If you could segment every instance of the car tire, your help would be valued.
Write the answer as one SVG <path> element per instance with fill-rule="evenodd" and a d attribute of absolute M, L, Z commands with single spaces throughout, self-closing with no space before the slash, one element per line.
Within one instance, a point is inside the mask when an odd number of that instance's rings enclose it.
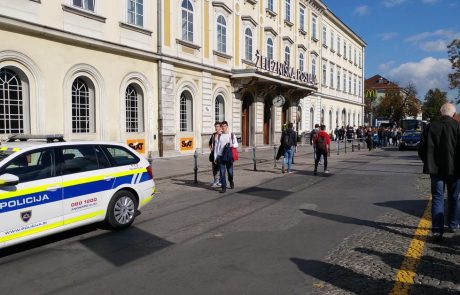
<path fill-rule="evenodd" d="M 113 229 L 117 230 L 129 227 L 134 221 L 137 212 L 138 206 L 138 202 L 135 196 L 130 191 L 124 190 L 120 190 L 114 194 L 111 200 L 108 205 L 106 218 L 105 222 Z"/>

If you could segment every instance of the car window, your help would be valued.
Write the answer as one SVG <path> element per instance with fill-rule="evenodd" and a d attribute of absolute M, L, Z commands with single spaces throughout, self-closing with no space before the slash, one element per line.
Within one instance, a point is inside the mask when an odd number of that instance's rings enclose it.
<path fill-rule="evenodd" d="M 99 160 L 95 147 L 92 145 L 82 145 L 78 146 L 66 146 L 61 148 L 62 154 L 61 174 L 65 175 L 90 171 L 105 168 L 108 163 L 104 163 Z"/>
<path fill-rule="evenodd" d="M 115 166 L 121 166 L 125 165 L 136 164 L 138 163 L 140 159 L 127 149 L 123 147 L 119 146 L 103 146 L 109 158 L 112 165 Z"/>
<path fill-rule="evenodd" d="M 55 176 L 54 161 L 54 155 L 51 149 L 42 149 L 29 152 L 19 155 L 9 162 L 2 170 L 1 174 L 8 173 L 18 176 L 20 183 L 25 182 L 43 179 Z"/>

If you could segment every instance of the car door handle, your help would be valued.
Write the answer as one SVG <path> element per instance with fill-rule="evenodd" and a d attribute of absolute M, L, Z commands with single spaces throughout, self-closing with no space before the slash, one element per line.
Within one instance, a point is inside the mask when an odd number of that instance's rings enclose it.
<path fill-rule="evenodd" d="M 106 181 L 110 181 L 114 179 L 114 177 L 112 176 L 105 176 L 103 179 Z"/>
<path fill-rule="evenodd" d="M 60 186 L 52 186 L 50 187 L 49 187 L 45 190 L 49 191 L 54 192 L 61 188 Z"/>

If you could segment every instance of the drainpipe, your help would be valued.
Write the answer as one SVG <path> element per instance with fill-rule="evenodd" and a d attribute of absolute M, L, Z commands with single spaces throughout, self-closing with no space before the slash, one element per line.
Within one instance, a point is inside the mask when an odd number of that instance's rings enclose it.
<path fill-rule="evenodd" d="M 163 31 L 162 22 L 162 0 L 157 0 L 157 29 L 158 27 L 157 34 L 157 53 L 160 57 L 158 60 L 158 73 L 157 77 L 158 81 L 157 89 L 158 93 L 158 137 L 159 157 L 163 157 L 163 126 L 162 103 L 162 29 Z"/>

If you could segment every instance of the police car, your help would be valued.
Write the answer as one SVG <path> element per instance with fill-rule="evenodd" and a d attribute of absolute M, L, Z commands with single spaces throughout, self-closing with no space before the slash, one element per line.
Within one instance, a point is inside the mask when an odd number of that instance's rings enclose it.
<path fill-rule="evenodd" d="M 0 146 L 0 248 L 91 223 L 104 221 L 114 229 L 126 228 L 132 224 L 140 208 L 152 200 L 155 192 L 155 185 L 151 168 L 148 161 L 126 145 L 109 142 L 65 142 L 61 136 L 36 136 L 14 135 Z"/>

